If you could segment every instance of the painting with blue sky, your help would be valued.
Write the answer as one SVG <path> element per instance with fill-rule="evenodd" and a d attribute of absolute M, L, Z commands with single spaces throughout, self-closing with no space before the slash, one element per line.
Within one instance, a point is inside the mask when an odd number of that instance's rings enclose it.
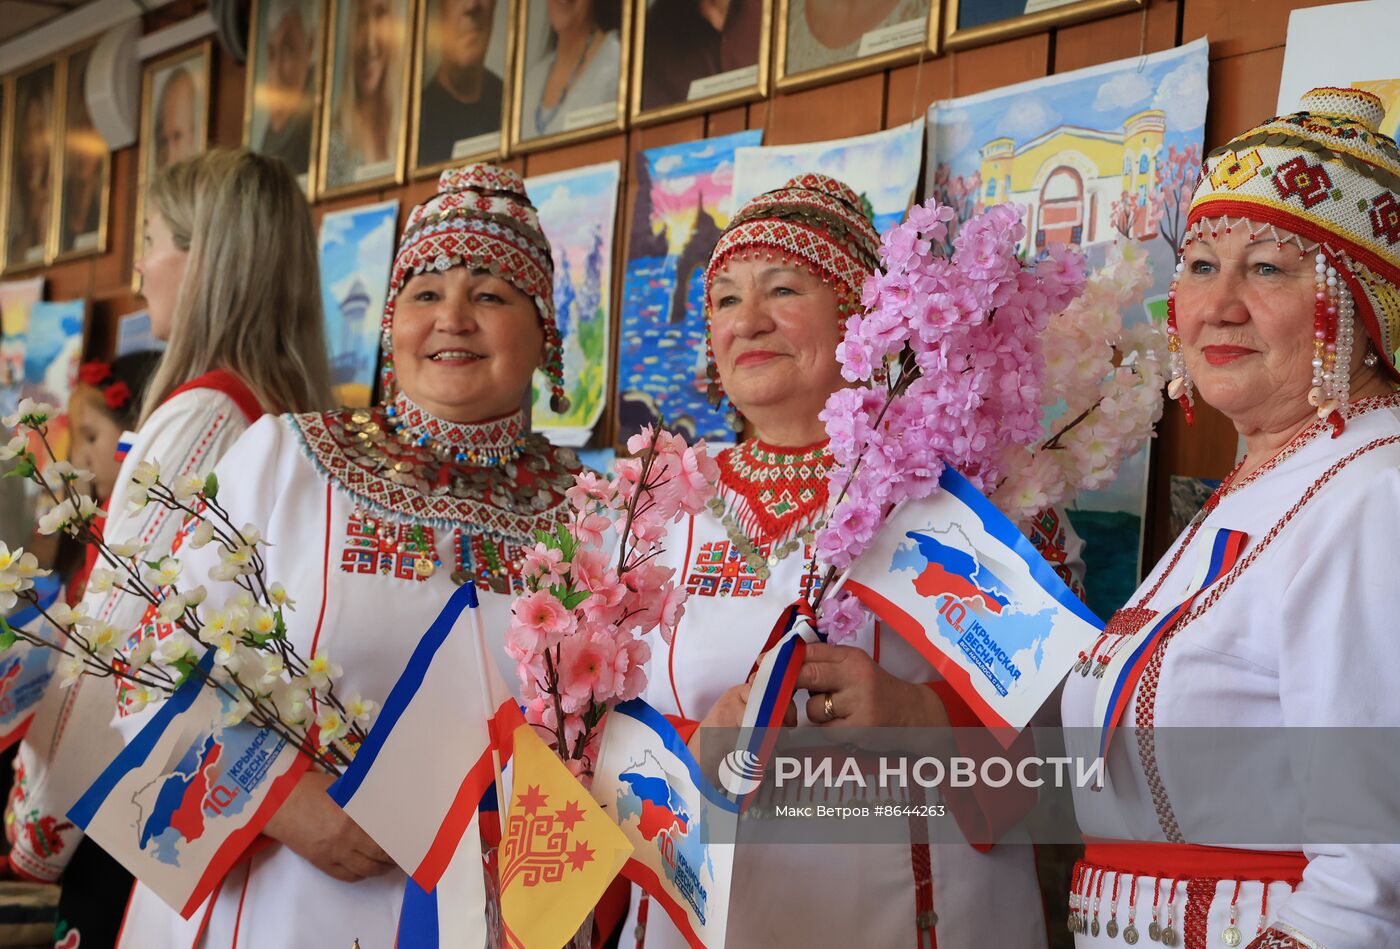
<path fill-rule="evenodd" d="M 1080 245 L 1092 266 L 1101 265 L 1113 241 L 1136 240 L 1147 250 L 1155 279 L 1140 311 L 1124 314 L 1125 322 L 1165 319 L 1165 302 L 1200 163 L 1207 101 L 1207 41 L 1202 39 L 1172 50 L 1124 60 L 933 104 L 928 112 L 925 194 L 952 205 L 962 221 L 986 207 L 1010 201 L 1026 208 L 1027 253 L 1034 255 L 1053 242 Z M 1116 480 L 1102 490 L 1082 493 L 1068 506 L 1071 523 L 1087 543 L 1085 555 L 1090 606 L 1106 617 L 1129 597 L 1138 583 L 1150 451 L 1146 448 L 1125 461 Z"/>
<path fill-rule="evenodd" d="M 621 164 L 615 161 L 526 179 L 526 190 L 538 212 L 541 226 L 551 245 L 555 270 L 554 300 L 563 349 L 564 379 L 570 408 L 562 414 L 550 410 L 550 389 L 542 373 L 536 373 L 533 397 L 532 426 L 548 435 L 556 444 L 585 445 L 603 411 L 607 390 L 607 369 L 610 350 L 613 252 Z"/>
<path fill-rule="evenodd" d="M 69 399 L 75 384 L 82 351 L 86 303 L 82 300 L 56 302 L 37 301 L 30 310 L 28 327 L 25 339 L 23 396 L 57 406 L 63 415 L 48 426 L 48 439 L 56 457 L 62 460 L 68 456 L 69 434 L 66 411 Z M 42 459 L 43 451 L 37 453 Z"/>
<path fill-rule="evenodd" d="M 734 160 L 736 149 L 759 144 L 762 131 L 752 130 L 719 137 L 643 150 L 634 165 L 639 190 L 629 231 L 618 348 L 618 443 L 624 443 L 631 434 L 662 419 L 689 439 L 704 438 L 713 442 L 733 442 L 733 426 L 724 408 L 708 404 L 702 272 L 733 210 Z"/>
<path fill-rule="evenodd" d="M 781 187 L 793 177 L 808 173 L 822 173 L 843 181 L 869 202 L 876 228 L 881 233 L 902 221 L 915 196 L 923 154 L 924 119 L 920 118 L 906 125 L 858 137 L 795 145 L 742 148 L 735 153 L 734 206 L 739 207 L 754 196 Z"/>
<path fill-rule="evenodd" d="M 343 406 L 368 406 L 374 387 L 381 320 L 396 243 L 398 200 L 326 213 L 321 223 L 319 245 L 321 286 L 334 399 Z"/>

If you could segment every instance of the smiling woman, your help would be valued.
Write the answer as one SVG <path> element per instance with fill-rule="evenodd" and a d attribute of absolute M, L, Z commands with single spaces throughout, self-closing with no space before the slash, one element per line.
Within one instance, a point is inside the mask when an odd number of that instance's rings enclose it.
<path fill-rule="evenodd" d="M 252 521 L 271 539 L 266 568 L 301 606 L 289 616 L 288 636 L 302 656 L 331 655 L 344 669 L 344 687 L 375 707 L 385 700 L 419 638 L 457 585 L 471 580 L 478 588 L 490 653 L 508 680 L 516 678 L 502 644 L 512 593 L 524 590 L 519 564 L 536 531 L 553 531 L 569 510 L 564 494 L 580 467 L 574 454 L 530 433 L 522 408 L 534 371 L 544 360 L 556 386 L 561 386 L 550 249 L 519 177 L 508 170 L 482 165 L 444 172 L 437 194 L 411 212 L 393 267 L 382 326 L 387 357 L 384 404 L 373 409 L 287 415 L 256 424 L 218 466 L 220 501 L 238 523 Z M 261 833 L 281 843 L 239 864 L 204 916 L 184 921 L 144 887 L 136 887 L 120 946 L 151 949 L 197 944 L 201 925 L 207 945 L 245 945 L 281 949 L 306 946 L 392 946 L 407 879 L 324 792 L 329 775 L 305 775 Z M 185 575 L 200 578 L 218 562 L 209 548 L 181 551 Z"/>

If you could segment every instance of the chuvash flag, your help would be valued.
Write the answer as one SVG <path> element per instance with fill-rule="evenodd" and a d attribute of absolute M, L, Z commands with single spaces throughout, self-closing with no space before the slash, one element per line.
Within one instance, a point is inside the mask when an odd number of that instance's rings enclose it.
<path fill-rule="evenodd" d="M 55 672 L 59 655 L 57 650 L 17 640 L 12 630 L 21 629 L 55 643 L 60 635 L 44 618 L 43 613 L 56 602 L 61 592 L 61 583 L 56 575 L 52 574 L 35 580 L 34 591 L 39 603 L 25 606 L 3 619 L 4 626 L 0 628 L 0 686 L 0 751 L 5 750 L 24 737 L 33 719 L 34 712 Z"/>
<path fill-rule="evenodd" d="M 725 938 L 734 853 L 733 842 L 739 806 L 707 781 L 679 734 L 664 717 L 641 699 L 632 699 L 608 711 L 591 790 L 593 797 L 615 820 L 634 848 L 621 874 L 643 889 L 662 907 L 693 949 L 723 949 Z"/>
<path fill-rule="evenodd" d="M 236 702 L 230 694 L 205 685 L 215 655 L 210 649 L 187 680 L 156 711 L 128 745 L 68 812 L 69 818 L 168 904 L 188 919 L 257 837 L 311 763 L 311 759 L 272 730 L 245 723 L 227 727 L 224 722 Z"/>
<path fill-rule="evenodd" d="M 425 893 L 430 893 L 443 877 L 464 835 L 478 835 L 477 808 L 485 792 L 496 783 L 498 771 L 509 759 L 509 741 L 524 716 L 485 650 L 475 587 L 468 582 L 457 589 L 419 642 L 351 765 L 328 793 L 406 872 Z"/>
<path fill-rule="evenodd" d="M 952 468 L 944 468 L 938 493 L 904 505 L 891 513 L 869 550 L 851 567 L 843 585 L 922 654 L 958 692 L 980 719 L 1008 744 L 1027 723 L 1102 629 L 1103 624 L 1070 590 L 1014 524 Z"/>

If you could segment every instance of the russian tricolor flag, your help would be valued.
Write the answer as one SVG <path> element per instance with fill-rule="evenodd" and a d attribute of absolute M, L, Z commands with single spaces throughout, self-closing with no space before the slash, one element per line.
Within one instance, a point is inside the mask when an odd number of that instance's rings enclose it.
<path fill-rule="evenodd" d="M 419 643 L 351 766 L 329 790 L 330 795 L 412 878 L 424 894 L 432 892 L 446 874 L 465 835 L 476 841 L 478 804 L 496 781 L 497 769 L 509 759 L 511 734 L 525 719 L 486 652 L 477 607 L 476 589 L 469 583 L 458 588 Z M 480 861 L 473 867 L 479 882 Z"/>

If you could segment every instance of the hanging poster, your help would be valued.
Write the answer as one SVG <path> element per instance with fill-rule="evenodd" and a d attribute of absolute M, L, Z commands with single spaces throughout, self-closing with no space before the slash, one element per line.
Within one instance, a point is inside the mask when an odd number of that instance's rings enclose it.
<path fill-rule="evenodd" d="M 319 242 L 320 271 L 333 397 L 338 405 L 368 407 L 374 387 L 381 321 L 395 248 L 398 200 L 326 213 L 321 223 Z"/>
<path fill-rule="evenodd" d="M 760 129 L 710 139 L 653 148 L 641 152 L 637 164 L 637 197 L 629 235 L 618 352 L 618 443 L 625 442 L 629 435 L 662 418 L 693 441 L 697 437 L 719 442 L 733 441 L 733 429 L 725 413 L 709 404 L 706 393 L 703 273 L 710 254 L 733 209 L 734 156 L 737 149 L 761 142 Z"/>
<path fill-rule="evenodd" d="M 793 177 L 804 173 L 817 172 L 839 179 L 851 187 L 866 201 L 877 230 L 881 233 L 902 221 L 914 198 L 922 162 L 925 122 L 922 117 L 906 125 L 858 137 L 797 145 L 741 148 L 735 153 L 733 205 L 736 209 L 755 196 L 782 186 Z"/>
<path fill-rule="evenodd" d="M 0 282 L 0 416 L 11 414 L 19 400 L 19 388 L 24 379 L 25 339 L 29 327 L 30 311 L 43 297 L 45 286 L 45 277 L 35 277 L 28 279 Z"/>
<path fill-rule="evenodd" d="M 533 396 L 532 424 L 536 430 L 545 431 L 554 443 L 578 447 L 586 443 L 603 410 L 608 381 L 607 374 L 611 336 L 611 281 L 620 163 L 615 161 L 527 179 L 525 185 L 553 251 L 556 319 L 563 347 L 565 388 L 570 405 L 564 414 L 551 411 L 549 386 L 541 372 L 536 374 Z"/>
<path fill-rule="evenodd" d="M 1135 240 L 1148 252 L 1154 279 L 1140 312 L 1123 314 L 1125 322 L 1165 319 L 1166 296 L 1201 159 L 1207 92 L 1207 41 L 1202 39 L 1170 51 L 1116 62 L 934 104 L 929 111 L 925 193 L 955 207 L 960 221 L 988 206 L 1009 201 L 1027 207 L 1028 254 L 1040 253 L 1050 243 L 1071 243 L 1084 248 L 1091 266 L 1101 266 L 1114 240 Z M 1098 615 L 1109 616 L 1137 588 L 1147 493 L 1148 452 L 1146 448 L 1124 462 L 1115 481 L 1101 490 L 1083 493 L 1068 506 L 1072 526 L 1085 539 L 1089 605 Z"/>
<path fill-rule="evenodd" d="M 56 302 L 36 302 L 31 308 L 25 342 L 23 383 L 21 389 L 21 396 L 57 406 L 60 414 L 48 424 L 47 438 L 54 455 L 61 460 L 67 458 L 69 443 L 68 419 L 66 412 L 69 397 L 75 384 L 82 351 L 86 303 L 82 300 Z M 41 446 L 31 444 L 43 468 L 46 455 Z"/>

